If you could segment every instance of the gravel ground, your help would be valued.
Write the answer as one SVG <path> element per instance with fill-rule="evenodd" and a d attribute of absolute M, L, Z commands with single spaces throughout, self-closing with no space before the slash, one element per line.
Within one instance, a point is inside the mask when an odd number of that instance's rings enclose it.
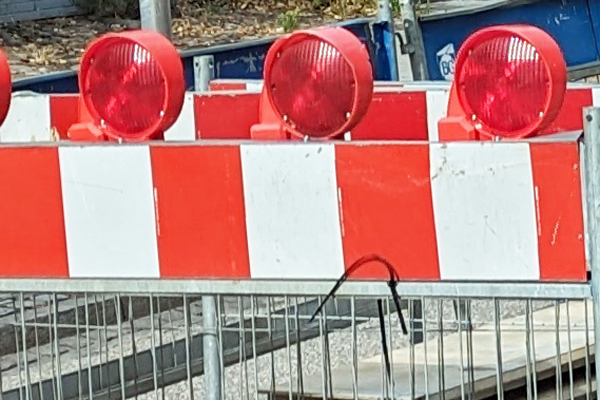
<path fill-rule="evenodd" d="M 80 336 L 61 339 L 59 348 L 61 353 L 60 362 L 61 373 L 66 374 L 88 366 L 89 361 L 87 356 L 89 344 L 92 365 L 111 360 L 133 354 L 133 341 L 138 352 L 152 348 L 151 322 L 149 317 L 134 320 L 134 336 L 128 322 L 122 325 L 120 339 L 116 325 L 91 331 L 89 342 L 84 330 Z M 279 390 L 287 390 L 290 377 L 290 365 L 292 371 L 291 382 L 297 382 L 296 370 L 301 369 L 304 375 L 320 373 L 323 364 L 322 359 L 323 340 L 318 338 L 301 343 L 301 365 L 299 369 L 296 346 L 274 352 L 275 368 L 275 381 Z M 258 357 L 257 364 L 253 360 L 227 368 L 225 372 L 225 392 L 227 400 L 244 398 L 248 392 L 253 399 L 257 382 L 260 389 L 268 389 L 271 384 L 271 354 Z M 357 326 L 357 344 L 358 360 L 381 354 L 381 341 L 378 321 L 374 320 Z M 350 328 L 329 334 L 329 357 L 331 368 L 352 363 L 352 332 Z M 30 367 L 29 378 L 32 382 L 53 377 L 52 356 L 55 349 L 48 344 L 37 348 L 31 348 L 27 355 Z M 163 342 L 184 339 L 186 333 L 182 310 L 176 309 L 162 313 Z M 20 380 L 17 355 L 4 355 L 0 360 L 3 392 L 25 383 L 26 377 L 22 371 Z M 493 321 L 494 305 L 492 301 L 472 301 L 472 319 L 476 326 Z M 428 322 L 428 339 L 437 338 L 436 326 L 438 319 L 438 301 L 425 300 L 425 317 Z M 500 306 L 502 319 L 525 314 L 525 301 L 503 301 Z M 188 380 L 166 387 L 166 399 L 190 398 L 190 386 Z M 201 334 L 201 302 L 190 303 L 191 326 L 190 335 Z M 397 316 L 390 317 L 394 349 L 408 346 L 408 339 L 400 331 Z M 443 305 L 444 331 L 449 334 L 451 329 L 457 329 L 451 301 L 445 301 Z M 204 377 L 198 377 L 191 380 L 195 398 L 202 398 L 204 391 Z M 236 299 L 228 303 L 227 313 L 233 319 L 239 315 Z M 162 398 L 161 390 L 139 396 L 140 400 Z M 549 302 L 534 302 L 534 310 L 548 306 Z M 155 345 L 159 343 L 159 333 L 154 330 Z M 158 325 L 158 316 L 155 320 L 155 329 Z M 23 352 L 19 354 L 22 363 Z"/>

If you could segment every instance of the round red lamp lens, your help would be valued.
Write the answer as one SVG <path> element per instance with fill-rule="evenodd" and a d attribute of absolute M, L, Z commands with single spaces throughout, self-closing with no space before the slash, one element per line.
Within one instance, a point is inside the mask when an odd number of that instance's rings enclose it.
<path fill-rule="evenodd" d="M 336 27 L 302 31 L 283 38 L 275 43 L 269 51 L 265 63 L 265 87 L 272 106 L 289 130 L 298 136 L 316 138 L 331 138 L 342 134 L 349 130 L 359 122 L 369 106 L 373 89 L 373 76 L 368 53 L 358 38 L 345 29 Z"/>
<path fill-rule="evenodd" d="M 10 107 L 12 95 L 12 80 L 10 66 L 7 58 L 3 51 L 0 50 L 0 125 L 4 122 L 8 114 Z"/>
<path fill-rule="evenodd" d="M 109 34 L 99 39 L 89 47 L 81 63 L 80 86 L 86 106 L 94 119 L 111 137 L 131 141 L 147 140 L 167 129 L 174 123 L 181 110 L 185 91 L 183 71 L 179 55 L 173 45 L 163 36 L 157 33 L 140 31 L 121 34 Z"/>
<path fill-rule="evenodd" d="M 456 62 L 458 95 L 462 107 L 478 128 L 494 136 L 513 138 L 525 137 L 542 128 L 554 119 L 560 109 L 566 87 L 566 66 L 559 47 L 549 35 L 538 28 L 527 26 L 490 27 L 475 33 L 462 46 Z"/>

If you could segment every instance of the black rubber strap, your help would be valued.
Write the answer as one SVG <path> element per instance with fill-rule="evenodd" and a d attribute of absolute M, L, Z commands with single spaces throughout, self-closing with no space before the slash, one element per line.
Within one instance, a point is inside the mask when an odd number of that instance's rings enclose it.
<path fill-rule="evenodd" d="M 408 331 L 406 325 L 401 309 L 400 303 L 401 299 L 397 291 L 397 286 L 399 279 L 396 271 L 393 267 L 391 263 L 384 258 L 378 255 L 367 255 L 355 261 L 337 281 L 332 289 L 314 312 L 309 322 L 310 324 L 321 311 L 329 299 L 333 297 L 337 291 L 353 272 L 368 262 L 378 262 L 382 264 L 387 268 L 389 275 L 388 285 L 398 314 L 403 334 L 407 335 Z M 386 371 L 388 382 L 392 382 L 391 370 L 391 366 L 385 330 L 385 322 L 382 299 L 377 299 L 382 344 L 382 348 L 384 356 Z"/>
<path fill-rule="evenodd" d="M 388 380 L 390 383 L 392 378 L 391 375 L 391 365 L 388 351 L 386 334 L 385 329 L 385 324 L 383 308 L 382 301 L 380 298 L 377 302 L 378 304 L 378 310 L 380 326 L 380 330 L 382 342 L 382 349 L 385 361 L 386 372 Z"/>

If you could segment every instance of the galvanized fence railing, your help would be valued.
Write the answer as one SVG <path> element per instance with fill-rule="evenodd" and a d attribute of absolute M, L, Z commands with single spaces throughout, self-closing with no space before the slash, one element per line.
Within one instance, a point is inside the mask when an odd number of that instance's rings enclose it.
<path fill-rule="evenodd" d="M 410 316 L 415 304 L 423 306 L 423 319 L 408 318 L 410 334 L 404 334 L 385 283 L 348 282 L 312 322 L 311 316 L 330 289 L 331 282 L 270 282 L 242 285 L 232 282 L 143 282 L 124 285 L 107 282 L 90 285 L 86 282 L 14 282 L 2 286 L 13 301 L 3 307 L 1 372 L 3 399 L 148 398 L 207 398 L 207 393 L 220 393 L 224 399 L 287 398 L 447 398 L 549 398 L 564 399 L 595 398 L 593 312 L 588 284 L 537 284 L 399 283 L 404 316 Z M 216 303 L 215 331 L 206 330 L 202 310 L 202 295 L 211 294 Z M 214 335 L 219 346 L 209 355 L 202 339 Z M 206 357 L 218 356 L 212 371 L 206 369 Z M 421 342 L 414 340 L 415 322 L 425 338 Z M 383 300 L 384 321 L 378 315 L 377 300 Z M 388 380 L 384 352 L 388 355 L 392 380 Z M 383 346 L 381 325 L 385 333 Z"/>
<path fill-rule="evenodd" d="M 83 279 L 86 273 L 102 274 L 98 266 L 74 271 L 71 279 L 0 279 L 0 399 L 105 399 L 122 398 L 295 399 L 438 399 L 591 399 L 597 397 L 595 357 L 600 329 L 600 238 L 597 234 L 600 217 L 600 108 L 584 109 L 583 153 L 575 154 L 575 143 L 547 139 L 530 144 L 447 145 L 392 145 L 393 157 L 381 146 L 341 144 L 337 160 L 330 145 L 302 144 L 285 148 L 299 166 L 313 166 L 300 174 L 276 157 L 276 168 L 259 162 L 275 154 L 270 147 L 225 148 L 229 153 L 244 152 L 243 182 L 249 202 L 247 219 L 252 240 L 252 268 L 245 280 L 157 279 Z M 307 186 L 329 169 L 314 167 L 321 157 L 339 167 L 341 190 L 356 194 L 312 221 L 308 231 L 317 227 L 335 232 L 325 240 L 340 240 L 335 230 L 339 211 L 345 218 L 346 248 L 380 245 L 369 236 L 350 240 L 351 230 L 364 216 L 350 200 L 388 194 L 364 186 L 375 181 L 368 175 L 382 156 L 388 157 L 386 167 L 404 154 L 420 166 L 419 154 L 429 155 L 424 180 L 416 169 L 408 180 L 391 192 L 390 210 L 399 199 L 396 195 L 432 185 L 438 193 L 454 193 L 460 178 L 477 190 L 482 173 L 490 178 L 519 162 L 526 165 L 517 171 L 535 174 L 535 186 L 514 177 L 510 186 L 498 186 L 493 194 L 522 189 L 536 211 L 551 214 L 553 230 L 527 225 L 529 236 L 546 235 L 545 249 L 539 250 L 536 243 L 521 251 L 540 258 L 526 279 L 510 282 L 497 278 L 498 268 L 488 275 L 497 281 L 464 281 L 465 269 L 450 272 L 457 279 L 395 283 L 401 313 L 386 281 L 347 281 L 325 302 L 335 284 L 332 266 L 324 273 L 315 267 L 309 274 L 331 277 L 313 280 L 263 279 L 283 267 L 276 263 L 265 270 L 256 254 L 296 249 L 296 238 L 274 243 L 255 221 L 288 233 L 269 213 L 268 197 L 256 197 L 267 189 L 284 196 L 283 188 L 300 196 Z M 79 260 L 95 263 L 102 254 L 79 239 L 90 232 L 88 224 L 73 224 L 97 212 L 97 190 L 94 180 L 100 173 L 79 176 L 83 162 L 102 153 L 105 161 L 119 160 L 110 146 L 98 147 L 84 158 L 73 158 L 80 149 L 69 148 L 61 162 L 69 175 L 62 176 L 65 186 L 85 182 L 64 205 L 71 218 L 65 224 L 79 234 L 69 236 L 70 252 L 77 252 L 72 265 L 88 268 Z M 155 181 L 152 194 L 162 200 L 125 224 L 136 229 L 145 217 L 160 219 L 162 232 L 189 225 L 182 214 L 166 214 L 187 204 L 176 202 L 165 212 L 169 198 L 159 195 L 172 181 Z M 583 252 L 579 233 L 584 235 L 590 278 L 586 279 L 584 261 L 565 275 L 549 256 L 568 260 L 556 248 Z M 583 164 L 585 231 L 579 229 L 580 215 L 559 207 L 574 197 L 571 188 L 580 189 L 579 154 Z M 325 206 L 336 206 L 337 192 L 326 176 L 316 192 L 334 199 Z M 488 169 L 459 162 L 489 162 L 473 148 L 499 160 Z M 302 260 L 329 251 L 325 247 L 315 250 L 304 243 Z M 229 180 L 235 173 L 235 156 L 230 157 L 222 174 Z M 566 242 L 560 242 L 559 229 L 570 221 L 573 227 Z M 386 250 L 393 253 L 395 231 L 380 232 L 386 237 Z M 167 147 L 157 149 L 157 160 L 170 154 L 168 167 L 177 161 Z M 282 169 L 285 173 L 285 186 L 254 186 L 277 181 Z M 193 217 L 203 221 L 222 209 L 206 207 L 205 213 Z M 123 225 L 121 215 L 107 223 L 107 231 Z M 460 260 L 461 254 L 445 248 L 445 260 Z M 461 203 L 453 200 L 443 211 L 460 212 Z M 293 203 L 300 220 L 307 202 Z M 204 145 L 196 155 L 224 149 Z M 359 168 L 365 154 L 371 154 L 373 163 Z M 510 226 L 501 233 L 490 228 L 490 236 L 514 232 Z M 547 203 L 548 193 L 558 193 L 560 200 Z M 520 259 L 515 248 L 499 247 Z M 101 227 L 103 213 L 90 220 Z M 20 248 L 14 250 L 17 257 L 30 257 Z M 375 214 L 361 221 L 368 224 L 380 216 Z M 263 181 L 251 178 L 254 171 L 260 171 Z M 473 259 L 491 260 L 481 251 Z M 110 265 L 112 275 L 121 276 L 117 267 Z M 212 168 L 221 167 L 221 158 L 216 157 Z M 547 215 L 538 215 L 535 221 L 548 221 Z M 236 180 L 231 187 L 238 191 L 241 182 Z M 381 169 L 392 177 L 397 171 Z M 44 274 L 35 264 L 31 271 Z M 79 167 L 67 168 L 74 159 Z M 160 267 L 173 265 L 168 258 Z M 154 243 L 155 237 L 138 239 Z M 278 215 L 285 220 L 286 207 Z M 428 196 L 415 197 L 417 204 Z M 174 151 L 190 150 L 188 145 Z M 206 196 L 202 190 L 193 196 Z M 328 255 L 335 261 L 338 253 Z"/>

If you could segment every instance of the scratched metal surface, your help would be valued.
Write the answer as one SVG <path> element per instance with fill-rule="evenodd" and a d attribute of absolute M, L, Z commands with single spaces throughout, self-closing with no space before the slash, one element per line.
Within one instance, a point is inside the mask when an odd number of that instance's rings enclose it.
<path fill-rule="evenodd" d="M 506 4 L 513 4 L 523 3 L 523 0 L 446 0 L 438 1 L 420 0 L 417 6 L 421 16 L 425 20 L 451 15 L 487 10 Z M 524 0 L 528 2 L 532 0 Z"/>

